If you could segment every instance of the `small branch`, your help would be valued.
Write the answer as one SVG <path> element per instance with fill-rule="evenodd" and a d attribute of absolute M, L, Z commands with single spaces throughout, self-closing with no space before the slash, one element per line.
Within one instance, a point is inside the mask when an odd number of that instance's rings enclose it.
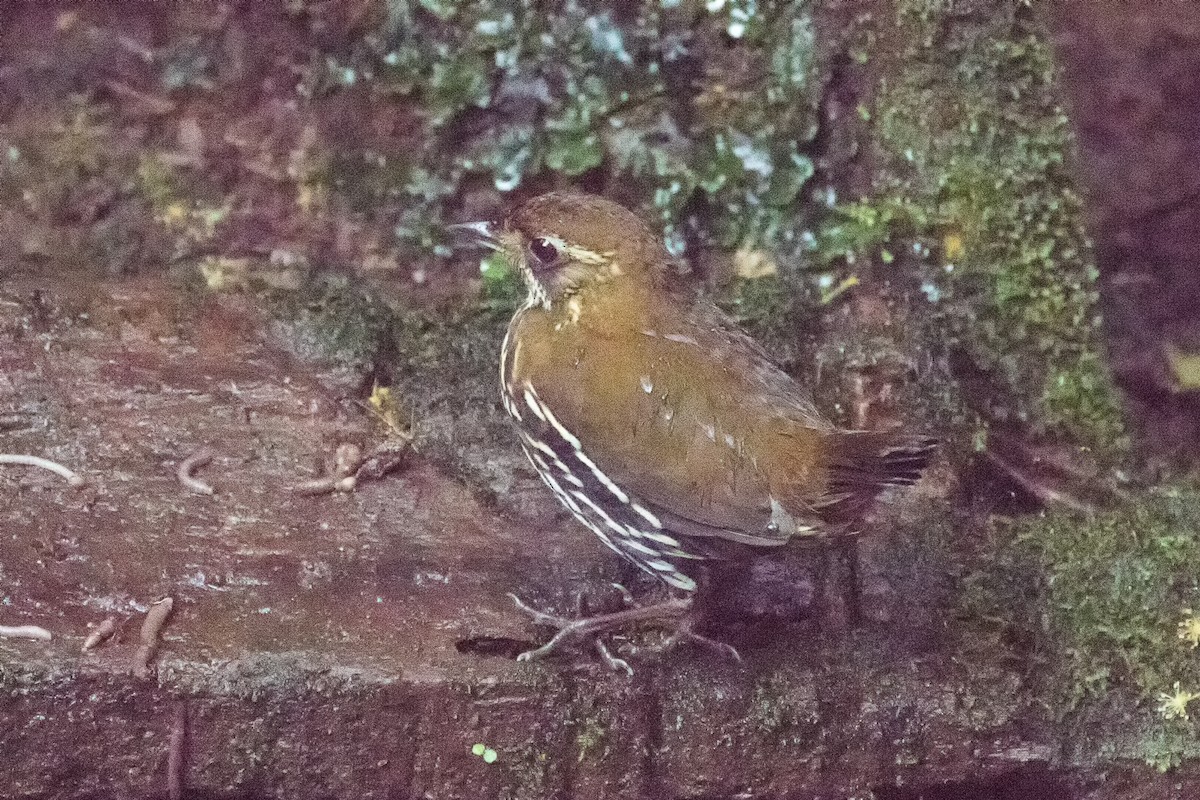
<path fill-rule="evenodd" d="M 1075 511 L 1090 514 L 1095 513 L 1095 508 L 1092 504 L 1049 486 L 1033 478 L 1017 467 L 991 450 L 984 450 L 983 455 L 992 463 L 1023 488 L 1043 503 L 1047 505 L 1057 503 Z"/>
<path fill-rule="evenodd" d="M 169 800 L 182 800 L 185 796 L 186 787 L 185 780 L 186 754 L 188 734 L 188 709 L 186 701 L 180 700 L 175 703 L 169 746 L 167 768 L 167 795 Z"/>
<path fill-rule="evenodd" d="M 305 481 L 295 485 L 291 489 L 295 494 L 310 496 L 329 494 L 336 491 L 349 492 L 355 488 L 357 480 L 353 475 L 343 478 L 331 475 Z"/>
<path fill-rule="evenodd" d="M 209 447 L 202 447 L 184 459 L 177 468 L 176 475 L 180 483 L 186 488 L 195 493 L 213 496 L 214 490 L 209 484 L 191 475 L 195 470 L 206 465 L 211 462 L 215 454 Z"/>
<path fill-rule="evenodd" d="M 117 628 L 117 620 L 115 616 L 108 616 L 89 633 L 82 646 L 81 652 L 86 653 L 94 649 L 104 642 L 114 634 Z"/>
<path fill-rule="evenodd" d="M 141 643 L 134 655 L 133 674 L 139 678 L 147 678 L 150 673 L 150 666 L 158 646 L 160 632 L 173 608 L 173 598 L 168 596 L 153 603 L 147 612 L 141 628 L 140 635 Z"/>
<path fill-rule="evenodd" d="M 65 466 L 56 462 L 41 457 L 15 454 L 0 454 L 0 464 L 11 464 L 38 467 L 55 473 L 67 480 L 72 487 L 81 487 L 87 482 L 84 478 Z"/>
<path fill-rule="evenodd" d="M 32 625 L 10 626 L 0 625 L 0 638 L 21 638 L 48 641 L 53 638 L 53 634 L 48 630 L 39 626 Z"/>
<path fill-rule="evenodd" d="M 364 460 L 361 448 L 352 443 L 342 443 L 335 449 L 335 466 L 332 474 L 302 482 L 291 487 L 294 493 L 308 496 L 331 493 L 335 491 L 350 492 L 357 486 L 357 472 Z"/>

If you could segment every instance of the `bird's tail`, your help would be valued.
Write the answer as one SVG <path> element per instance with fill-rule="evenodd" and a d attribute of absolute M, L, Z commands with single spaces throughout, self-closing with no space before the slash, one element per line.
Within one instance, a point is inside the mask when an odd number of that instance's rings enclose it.
<path fill-rule="evenodd" d="M 828 434 L 829 456 L 826 465 L 828 472 L 827 497 L 817 505 L 822 515 L 831 520 L 850 521 L 861 517 L 875 497 L 887 487 L 909 485 L 918 481 L 938 444 L 934 438 L 890 432 L 838 431 Z"/>

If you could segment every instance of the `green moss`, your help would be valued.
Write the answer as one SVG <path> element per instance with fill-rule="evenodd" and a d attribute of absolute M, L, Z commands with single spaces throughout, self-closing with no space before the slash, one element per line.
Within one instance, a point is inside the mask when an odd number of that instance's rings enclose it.
<path fill-rule="evenodd" d="M 795 240 L 801 228 L 801 191 L 815 170 L 807 150 L 817 130 L 819 57 L 809 0 L 774 0 L 702 5 L 643 0 L 617 9 L 600 2 L 569 3 L 547 10 L 530 1 L 440 2 L 389 5 L 389 13 L 345 52 L 314 53 L 300 83 L 300 95 L 309 98 L 353 89 L 405 107 L 410 115 L 403 163 L 354 151 L 339 154 L 331 183 L 358 198 L 352 205 L 365 210 L 382 197 L 406 209 L 394 226 L 398 240 L 426 253 L 444 242 L 436 232 L 452 199 L 488 185 L 503 193 L 531 185 L 547 186 L 600 171 L 607 181 L 620 180 L 622 199 L 658 220 L 671 247 L 683 249 L 685 217 L 699 199 L 705 212 L 696 229 L 702 242 L 775 245 Z M 317 29 L 329 23 L 317 4 L 298 3 L 292 11 Z"/>
<path fill-rule="evenodd" d="M 1192 744 L 1182 750 L 1180 741 L 1196 741 L 1200 728 L 1194 721 L 1164 712 L 1164 701 L 1178 692 L 1200 693 L 1200 660 L 1194 647 L 1182 636 L 1180 623 L 1192 616 L 1188 609 L 1200 609 L 1200 490 L 1190 486 L 1152 490 L 1118 508 L 1094 515 L 1056 514 L 995 529 L 985 565 L 967 579 L 965 602 L 973 618 L 1001 621 L 1006 628 L 1025 632 L 1005 639 L 1025 642 L 1020 657 L 1029 664 L 1031 683 L 1058 716 L 1075 716 L 1084 737 L 1100 729 L 1110 733 L 1085 745 L 1091 749 L 1116 748 L 1119 757 L 1138 757 L 1162 767 L 1176 757 L 1200 755 Z M 1193 714 L 1200 710 L 1193 700 L 1186 707 Z M 996 641 L 986 647 L 1005 646 Z"/>
<path fill-rule="evenodd" d="M 1065 513 L 993 525 L 974 573 L 966 575 L 961 603 L 976 630 L 964 638 L 964 654 L 975 649 L 990 655 L 1006 648 L 1027 670 L 1026 682 L 1033 695 L 1059 721 L 1069 740 L 1074 761 L 1137 759 L 1164 771 L 1200 757 L 1200 661 L 1181 624 L 1200 608 L 1200 490 L 1193 485 L 1154 489 L 1113 509 L 1089 516 Z M 1188 716 L 1169 712 L 1169 700 L 1179 695 Z"/>
<path fill-rule="evenodd" d="M 610 724 L 594 711 L 574 721 L 575 741 L 578 761 L 582 762 L 586 759 L 597 759 L 603 756 L 607 751 L 607 740 Z"/>
<path fill-rule="evenodd" d="M 499 317 L 509 317 L 526 296 L 526 288 L 518 272 L 512 268 L 506 257 L 499 253 L 489 253 L 480 263 L 483 284 L 482 293 L 485 307 Z"/>
<path fill-rule="evenodd" d="M 813 242 L 817 263 L 890 273 L 893 260 L 904 259 L 901 274 L 918 274 L 922 290 L 937 312 L 941 335 L 1007 391 L 988 413 L 1022 421 L 1035 432 L 1071 440 L 1105 454 L 1122 450 L 1126 440 L 1116 395 L 1099 356 L 1101 338 L 1096 270 L 1069 164 L 1075 143 L 1056 93 L 1057 72 L 1041 29 L 1022 17 L 997 15 L 983 24 L 928 3 L 903 0 L 897 8 L 904 67 L 882 77 L 871 115 L 879 167 L 871 196 L 839 206 Z"/>

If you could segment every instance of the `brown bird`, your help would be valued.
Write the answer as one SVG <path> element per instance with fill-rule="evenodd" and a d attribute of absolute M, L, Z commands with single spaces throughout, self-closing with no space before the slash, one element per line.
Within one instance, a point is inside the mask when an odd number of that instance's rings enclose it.
<path fill-rule="evenodd" d="M 556 192 L 533 199 L 516 209 L 499 228 L 485 232 L 523 276 L 529 295 L 508 326 L 500 361 L 501 395 L 527 456 L 560 502 L 605 544 L 683 595 L 664 603 L 573 621 L 521 607 L 561 629 L 550 643 L 522 657 L 541 657 L 568 637 L 639 621 L 686 616 L 704 561 L 744 558 L 794 540 L 857 532 L 865 512 L 884 487 L 915 483 L 931 455 L 934 440 L 901 432 L 840 431 L 820 415 L 802 388 L 710 301 L 681 283 L 679 263 L 641 220 L 627 209 L 598 196 Z"/>

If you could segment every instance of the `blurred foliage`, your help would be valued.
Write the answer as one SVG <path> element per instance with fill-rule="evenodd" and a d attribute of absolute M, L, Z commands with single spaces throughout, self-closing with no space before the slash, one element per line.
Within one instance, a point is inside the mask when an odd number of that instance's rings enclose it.
<path fill-rule="evenodd" d="M 816 44 L 809 0 L 743 2 L 565 2 L 548 9 L 531 1 L 389 2 L 378 23 L 343 52 L 316 56 L 301 83 L 300 92 L 311 99 L 350 85 L 366 87 L 377 96 L 410 99 L 418 121 L 408 137 L 415 147 L 400 156 L 367 153 L 335 165 L 331 177 L 340 186 L 370 186 L 369 202 L 399 200 L 409 211 L 396 223 L 396 236 L 420 249 L 441 244 L 438 232 L 444 205 L 482 182 L 503 193 L 532 185 L 542 188 L 567 180 L 600 181 L 615 195 L 660 221 L 665 239 L 677 253 L 685 248 L 685 219 L 700 198 L 705 224 L 696 230 L 702 241 L 726 247 L 794 238 L 798 233 L 800 192 L 815 170 L 807 152 L 817 128 Z M 294 15 L 318 17 L 322 4 L 292 3 Z M 384 180 L 363 180 L 368 171 L 383 175 Z"/>
<path fill-rule="evenodd" d="M 869 197 L 838 205 L 819 231 L 812 249 L 818 263 L 841 265 L 847 275 L 869 263 L 882 273 L 917 277 L 921 291 L 933 305 L 948 347 L 960 350 L 1005 393 L 977 421 L 984 431 L 990 421 L 1018 421 L 1035 432 L 1069 440 L 1110 456 L 1122 453 L 1127 443 L 1118 401 L 1100 357 L 1101 338 L 1096 271 L 1069 163 L 1075 144 L 1056 90 L 1057 74 L 1044 34 L 1017 3 L 986 21 L 918 0 L 905 0 L 897 5 L 903 69 L 887 71 L 869 114 L 879 157 L 875 185 Z"/>
<path fill-rule="evenodd" d="M 229 24 L 180 9 L 161 41 L 118 36 L 80 11 L 59 15 L 55 69 L 71 87 L 38 119 L 0 129 L 0 221 L 25 253 L 107 264 L 114 273 L 139 260 L 196 261 L 221 286 L 292 285 L 313 268 L 348 263 L 410 274 L 417 285 L 456 257 L 445 222 L 495 212 L 525 196 L 568 185 L 605 193 L 656 222 L 673 252 L 687 251 L 719 277 L 728 260 L 737 276 L 728 307 L 787 361 L 797 364 L 826 307 L 842 307 L 862 289 L 928 299 L 908 316 L 937 318 L 926 341 L 949 341 L 1004 391 L 987 410 L 955 408 L 948 416 L 976 424 L 979 442 L 997 415 L 1098 450 L 1119 450 L 1125 436 L 1099 351 L 1095 272 L 1068 166 L 1073 142 L 1054 89 L 1056 76 L 1044 38 L 1021 1 L 993 0 L 986 15 L 923 0 L 855 10 L 819 0 L 568 0 L 542 5 L 529 0 L 355 0 L 347 3 L 290 0 L 234 12 Z M 481 275 L 485 306 L 500 314 L 513 306 L 521 292 L 500 264 L 488 261 Z M 261 19 L 276 26 L 260 47 L 245 48 L 245 35 Z M 281 280 L 268 275 L 278 263 L 289 271 Z"/>
<path fill-rule="evenodd" d="M 90 103 L 80 95 L 69 95 L 61 104 L 42 106 L 0 132 L 0 240 L 34 261 L 52 261 L 70 270 L 102 264 L 110 274 L 120 274 L 148 247 L 143 229 L 131 222 L 132 213 L 111 213 L 130 197 L 136 205 L 143 204 L 132 187 L 130 178 L 137 168 L 138 154 L 115 124 L 108 108 Z"/>

